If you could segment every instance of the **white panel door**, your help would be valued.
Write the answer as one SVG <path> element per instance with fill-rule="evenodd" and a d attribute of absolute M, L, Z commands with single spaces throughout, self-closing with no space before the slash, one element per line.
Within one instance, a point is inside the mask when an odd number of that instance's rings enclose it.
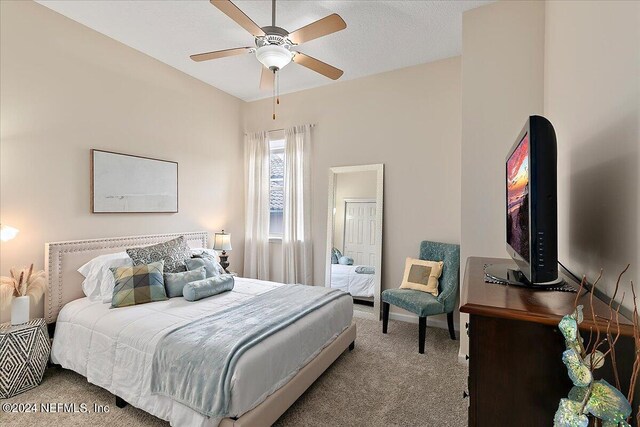
<path fill-rule="evenodd" d="M 345 211 L 344 245 L 343 254 L 354 259 L 354 265 L 365 265 L 376 266 L 376 244 L 375 240 L 376 218 L 376 202 L 346 202 Z"/>

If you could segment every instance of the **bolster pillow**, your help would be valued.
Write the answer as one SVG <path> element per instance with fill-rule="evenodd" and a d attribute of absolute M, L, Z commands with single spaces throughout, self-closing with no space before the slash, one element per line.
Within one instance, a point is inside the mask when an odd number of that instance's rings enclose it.
<path fill-rule="evenodd" d="M 375 274 L 375 267 L 371 266 L 364 266 L 360 265 L 362 266 L 357 266 L 355 269 L 355 273 L 362 274 Z"/>
<path fill-rule="evenodd" d="M 184 298 L 189 301 L 195 301 L 215 295 L 224 292 L 232 290 L 234 286 L 234 280 L 233 276 L 225 274 L 196 281 L 190 282 L 183 287 L 183 294 Z"/>

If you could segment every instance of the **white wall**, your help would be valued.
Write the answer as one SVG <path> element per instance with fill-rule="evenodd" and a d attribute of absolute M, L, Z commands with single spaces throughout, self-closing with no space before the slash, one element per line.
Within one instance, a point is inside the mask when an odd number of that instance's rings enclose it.
<path fill-rule="evenodd" d="M 506 155 L 529 115 L 541 114 L 543 110 L 544 32 L 544 2 L 507 1 L 495 3 L 468 11 L 463 14 L 462 85 L 461 210 L 461 260 L 463 266 L 469 256 L 508 257 L 505 248 L 505 201 L 504 164 Z M 468 337 L 461 332 L 461 355 L 468 353 Z M 460 320 L 462 324 L 467 321 L 467 316 L 463 314 Z"/>
<path fill-rule="evenodd" d="M 272 120 L 270 99 L 248 103 L 243 110 L 245 131 L 271 130 L 302 123 L 316 124 L 312 132 L 312 230 L 314 242 L 314 282 L 324 284 L 329 167 L 385 163 L 383 260 L 382 289 L 398 287 L 401 282 L 405 256 L 417 256 L 420 241 L 425 239 L 458 243 L 460 238 L 460 58 L 451 58 L 440 61 L 282 96 L 277 120 Z M 273 267 L 280 267 L 278 245 L 271 244 Z"/>
<path fill-rule="evenodd" d="M 603 1 L 550 1 L 546 2 L 499 2 L 465 12 L 463 17 L 462 92 L 462 201 L 461 251 L 463 260 L 472 255 L 507 257 L 504 247 L 504 203 L 503 162 L 507 151 L 529 114 L 544 114 L 555 126 L 558 142 L 558 173 L 559 259 L 579 275 L 585 274 L 593 280 L 602 267 L 606 271 L 601 290 L 608 295 L 612 294 L 616 276 L 628 262 L 632 264 L 625 283 L 627 310 L 632 306 L 628 281 L 638 282 L 640 233 L 640 176 L 638 172 L 640 159 L 640 3 Z M 467 353 L 468 341 L 461 341 L 461 354 Z"/>
<path fill-rule="evenodd" d="M 234 250 L 230 258 L 233 269 L 241 269 L 244 231 L 242 138 L 240 122 L 242 102 L 226 94 L 33 2 L 6 2 L 1 3 L 0 126 L 0 221 L 21 229 L 17 238 L 0 246 L 0 273 L 7 276 L 10 267 L 35 263 L 36 268 L 44 268 L 44 243 L 50 241 L 202 230 L 213 232 L 223 228 L 232 233 Z M 90 214 L 89 151 L 95 148 L 177 161 L 179 165 L 179 214 Z M 31 310 L 35 317 L 41 313 L 42 307 Z"/>
<path fill-rule="evenodd" d="M 559 259 L 578 275 L 585 274 L 593 281 L 603 267 L 604 273 L 601 290 L 612 296 L 616 277 L 628 263 L 632 264 L 621 289 L 626 292 L 625 305 L 630 310 L 632 306 L 629 279 L 639 284 L 640 258 L 640 109 L 640 2 L 552 1 L 546 3 L 545 86 L 544 112 L 555 126 L 558 142 L 558 163 Z"/>

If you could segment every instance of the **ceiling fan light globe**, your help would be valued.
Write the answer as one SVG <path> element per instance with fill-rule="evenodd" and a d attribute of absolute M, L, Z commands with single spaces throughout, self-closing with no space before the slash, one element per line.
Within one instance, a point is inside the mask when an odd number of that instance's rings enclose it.
<path fill-rule="evenodd" d="M 285 47 L 277 45 L 266 45 L 256 49 L 256 58 L 267 68 L 271 70 L 279 70 L 291 62 L 293 54 Z"/>

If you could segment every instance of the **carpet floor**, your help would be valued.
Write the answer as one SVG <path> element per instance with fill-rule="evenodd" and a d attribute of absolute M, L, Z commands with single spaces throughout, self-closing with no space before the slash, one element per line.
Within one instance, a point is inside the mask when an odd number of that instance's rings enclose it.
<path fill-rule="evenodd" d="M 457 362 L 458 341 L 451 341 L 446 330 L 428 327 L 425 354 L 417 354 L 418 329 L 416 324 L 390 321 L 388 335 L 381 334 L 381 323 L 356 317 L 357 331 L 356 348 L 351 352 L 345 352 L 338 359 L 274 425 L 281 427 L 288 426 L 322 427 L 327 426 L 420 426 L 467 426 L 467 400 L 461 398 L 466 383 L 467 368 Z M 87 413 L 56 413 L 14 414 L 0 410 L 0 423 L 3 427 L 24 426 L 128 426 L 169 426 L 165 422 L 131 406 L 121 409 L 116 407 L 113 396 L 105 390 L 88 383 L 85 378 L 71 371 L 58 368 L 51 368 L 46 371 L 42 384 L 36 388 L 0 403 L 85 403 L 88 408 Z M 110 407 L 108 413 L 94 413 L 94 404 Z"/>

